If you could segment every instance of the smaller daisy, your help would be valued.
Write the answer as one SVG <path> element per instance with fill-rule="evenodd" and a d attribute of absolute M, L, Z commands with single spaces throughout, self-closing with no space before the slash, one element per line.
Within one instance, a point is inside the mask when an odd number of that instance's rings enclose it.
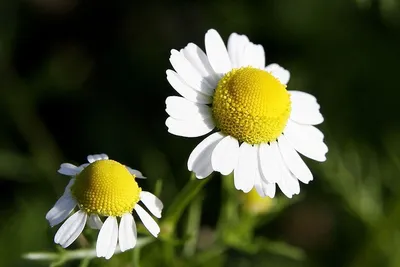
<path fill-rule="evenodd" d="M 61 198 L 57 201 L 52 209 L 47 213 L 46 218 L 52 227 L 59 224 L 66 219 L 55 235 L 54 242 L 65 248 L 72 244 L 82 232 L 87 223 L 90 228 L 100 229 L 96 245 L 96 252 L 98 257 L 111 258 L 115 251 L 118 243 L 122 252 L 135 247 L 137 239 L 136 225 L 132 213 L 134 209 L 144 225 L 153 236 L 157 237 L 160 231 L 158 224 L 138 202 L 141 201 L 155 217 L 160 218 L 163 204 L 156 196 L 149 192 L 143 191 L 138 185 L 135 178 L 145 178 L 142 173 L 108 158 L 106 154 L 88 155 L 88 163 L 78 166 L 68 163 L 62 163 L 58 173 L 72 177 Z M 76 206 L 80 209 L 67 219 Z M 103 224 L 101 217 L 106 217 Z M 119 226 L 117 218 L 120 218 Z"/>

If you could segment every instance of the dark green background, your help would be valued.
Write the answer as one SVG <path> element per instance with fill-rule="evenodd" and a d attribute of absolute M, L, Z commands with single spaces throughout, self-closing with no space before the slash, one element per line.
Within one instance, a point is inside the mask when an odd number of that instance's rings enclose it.
<path fill-rule="evenodd" d="M 325 134 L 328 147 L 327 162 L 320 164 L 306 160 L 316 177 L 310 184 L 301 186 L 301 194 L 275 217 L 257 227 L 256 234 L 273 240 L 286 242 L 303 250 L 305 257 L 294 259 L 262 250 L 251 254 L 237 248 L 231 248 L 214 260 L 215 266 L 333 266 L 400 266 L 400 128 L 399 122 L 400 2 L 396 0 L 361 0 L 171 1 L 125 1 L 29 0 L 21 1 L 1 0 L 0 5 L 0 223 L 0 266 L 47 266 L 21 259 L 23 253 L 34 251 L 54 251 L 53 238 L 55 231 L 49 227 L 44 217 L 61 193 L 68 180 L 55 172 L 61 162 L 84 163 L 87 154 L 106 153 L 112 158 L 142 171 L 149 179 L 141 184 L 144 189 L 152 191 L 158 178 L 163 180 L 162 199 L 167 206 L 189 178 L 186 166 L 187 157 L 201 138 L 181 138 L 168 134 L 165 124 L 165 98 L 177 94 L 167 82 L 165 72 L 170 66 L 169 55 L 170 49 L 179 49 L 192 41 L 204 49 L 204 33 L 214 27 L 226 41 L 231 32 L 246 34 L 252 42 L 262 44 L 266 52 L 267 63 L 277 62 L 291 71 L 291 80 L 287 88 L 309 92 L 318 98 L 325 121 L 320 127 Z M 206 194 L 202 225 L 214 229 L 219 212 L 220 178 L 216 174 L 205 188 Z M 143 266 L 161 266 L 161 262 L 152 260 L 143 248 Z M 107 265 L 105 260 L 94 260 L 90 266 Z"/>

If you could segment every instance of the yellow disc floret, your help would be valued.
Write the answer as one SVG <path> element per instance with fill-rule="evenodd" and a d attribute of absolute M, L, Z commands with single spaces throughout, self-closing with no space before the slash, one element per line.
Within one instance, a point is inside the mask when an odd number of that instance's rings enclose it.
<path fill-rule="evenodd" d="M 76 180 L 71 189 L 72 195 L 74 196 L 82 210 L 89 214 L 96 214 L 106 216 L 121 216 L 125 213 L 131 213 L 135 205 L 139 200 L 141 189 L 135 180 L 135 176 L 130 173 L 124 165 L 112 160 L 98 160 L 87 166 L 82 172 L 77 175 Z"/>
<path fill-rule="evenodd" d="M 215 91 L 212 106 L 212 110 L 216 125 L 222 132 L 233 137 L 242 142 L 253 144 L 275 141 L 283 131 L 289 117 L 291 109 L 290 98 L 285 86 L 277 79 L 272 75 L 266 71 L 250 67 L 243 67 L 238 69 L 233 69 L 220 80 Z"/>

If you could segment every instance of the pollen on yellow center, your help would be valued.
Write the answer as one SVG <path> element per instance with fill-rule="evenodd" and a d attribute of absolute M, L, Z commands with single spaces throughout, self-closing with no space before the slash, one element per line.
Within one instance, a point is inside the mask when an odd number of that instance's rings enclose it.
<path fill-rule="evenodd" d="M 139 200 L 141 189 L 135 180 L 135 176 L 130 173 L 124 165 L 112 160 L 98 160 L 87 166 L 82 172 L 78 174 L 74 183 L 70 191 L 77 201 L 80 208 L 89 214 L 96 214 L 106 216 L 121 216 L 125 213 L 131 213 L 135 205 Z"/>
<path fill-rule="evenodd" d="M 283 131 L 289 117 L 291 109 L 290 98 L 285 86 L 269 72 L 251 67 L 243 67 L 238 69 L 234 69 L 227 73 L 219 82 L 215 91 L 212 106 L 212 113 L 217 126 L 222 132 L 235 138 L 241 142 L 245 142 L 251 144 L 259 144 L 276 140 Z"/>

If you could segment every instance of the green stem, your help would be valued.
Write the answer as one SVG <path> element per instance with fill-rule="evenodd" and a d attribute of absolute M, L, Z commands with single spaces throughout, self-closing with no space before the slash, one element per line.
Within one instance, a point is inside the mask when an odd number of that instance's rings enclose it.
<path fill-rule="evenodd" d="M 194 173 L 192 173 L 189 180 L 182 190 L 178 194 L 174 199 L 168 210 L 167 210 L 162 223 L 161 224 L 161 231 L 166 242 L 163 242 L 163 248 L 164 258 L 168 266 L 172 266 L 176 265 L 175 244 L 175 230 L 177 223 L 181 217 L 183 212 L 189 204 L 198 194 L 210 178 L 205 179 L 201 180 L 197 180 Z"/>
<path fill-rule="evenodd" d="M 136 267 L 140 267 L 140 256 L 141 248 L 139 247 L 140 248 L 135 248 L 133 251 L 133 265 Z"/>
<path fill-rule="evenodd" d="M 77 250 L 62 250 L 59 252 L 33 252 L 23 255 L 23 258 L 30 260 L 39 261 L 46 261 L 55 262 L 54 266 L 58 266 L 63 264 L 68 261 L 81 259 L 85 259 L 89 260 L 96 257 L 96 249 L 79 249 Z M 140 248 L 154 241 L 154 238 L 139 238 L 136 245 L 135 249 Z M 122 252 L 117 248 L 114 254 L 118 254 Z"/>
<path fill-rule="evenodd" d="M 183 212 L 188 205 L 198 194 L 204 186 L 211 178 L 207 178 L 202 180 L 196 180 L 194 173 L 192 173 L 190 179 L 183 189 L 179 193 L 175 198 L 173 202 L 170 206 L 166 213 L 164 221 L 165 226 L 170 230 L 170 233 L 174 232 L 177 221 L 179 220 Z"/>
<path fill-rule="evenodd" d="M 88 267 L 90 263 L 90 259 L 89 258 L 85 258 L 80 262 L 79 267 Z"/>
<path fill-rule="evenodd" d="M 199 194 L 191 203 L 188 212 L 188 216 L 186 226 L 186 236 L 188 236 L 188 238 L 184 245 L 183 252 L 186 257 L 189 257 L 194 255 L 196 249 L 199 231 L 201 220 L 201 215 L 203 198 L 203 194 Z"/>
<path fill-rule="evenodd" d="M 162 179 L 158 179 L 156 182 L 154 190 L 154 195 L 157 195 L 155 196 L 160 197 L 162 190 L 163 185 L 163 181 Z"/>
<path fill-rule="evenodd" d="M 238 220 L 239 216 L 238 211 L 238 204 L 239 206 L 237 190 L 234 188 L 233 179 L 233 175 L 232 174 L 221 177 L 222 181 L 222 191 L 221 193 L 222 197 L 222 201 L 221 212 L 219 220 L 219 227 L 222 231 L 225 227 L 222 227 L 228 223 L 231 225 Z"/>

